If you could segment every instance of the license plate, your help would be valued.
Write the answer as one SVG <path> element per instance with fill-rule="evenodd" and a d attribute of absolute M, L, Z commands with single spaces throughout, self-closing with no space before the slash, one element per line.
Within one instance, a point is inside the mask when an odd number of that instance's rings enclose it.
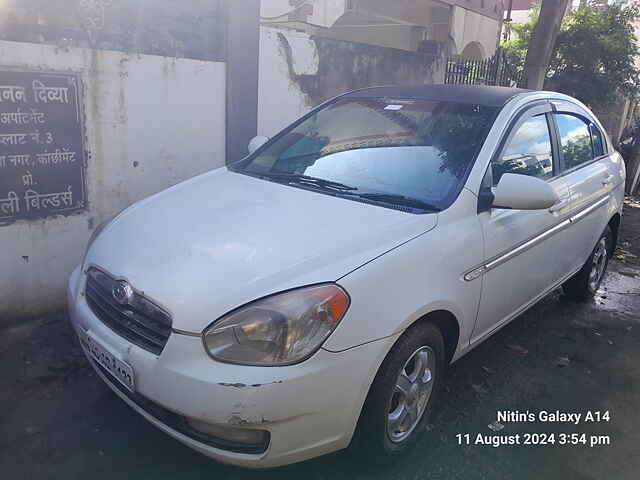
<path fill-rule="evenodd" d="M 116 355 L 110 351 L 88 332 L 79 331 L 78 333 L 81 344 L 87 354 L 104 368 L 116 379 L 132 393 L 134 390 L 134 372 L 132 367 L 122 360 Z"/>

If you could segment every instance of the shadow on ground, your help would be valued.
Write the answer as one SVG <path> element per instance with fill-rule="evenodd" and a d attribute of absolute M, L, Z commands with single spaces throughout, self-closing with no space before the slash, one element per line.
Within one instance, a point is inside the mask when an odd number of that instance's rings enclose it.
<path fill-rule="evenodd" d="M 603 288 L 594 300 L 587 303 L 571 303 L 555 292 L 454 365 L 429 432 L 411 453 L 386 467 L 375 467 L 353 457 L 348 450 L 297 465 L 259 472 L 224 466 L 195 453 L 152 427 L 109 391 L 88 367 L 64 315 L 38 319 L 0 332 L 0 470 L 6 479 L 198 478 L 269 479 L 413 479 L 420 478 L 465 479 L 601 479 L 636 479 L 640 464 L 640 316 L 640 271 L 637 260 L 640 255 L 640 204 L 629 204 L 623 239 Z M 505 423 L 500 435 L 530 432 L 555 433 L 580 433 L 609 436 L 611 445 L 593 447 L 579 445 L 515 446 L 459 445 L 457 434 L 493 434 L 488 425 L 496 420 L 497 410 L 586 412 L 590 411 L 610 411 L 610 422 L 583 424 Z"/>

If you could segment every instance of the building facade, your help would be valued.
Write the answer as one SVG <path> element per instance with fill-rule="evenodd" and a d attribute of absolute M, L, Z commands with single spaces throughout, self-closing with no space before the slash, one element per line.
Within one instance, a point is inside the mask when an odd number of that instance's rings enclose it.
<path fill-rule="evenodd" d="M 504 8 L 502 0 L 396 0 L 392 2 L 385 0 L 267 0 L 262 2 L 261 13 L 263 25 L 300 31 L 313 35 L 411 51 L 432 51 L 437 48 L 445 48 L 448 54 L 458 54 L 472 58 L 485 58 L 492 55 L 496 48 Z"/>

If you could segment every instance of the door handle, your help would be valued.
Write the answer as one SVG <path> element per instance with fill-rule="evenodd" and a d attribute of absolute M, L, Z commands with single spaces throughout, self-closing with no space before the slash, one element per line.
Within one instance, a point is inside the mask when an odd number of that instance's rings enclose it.
<path fill-rule="evenodd" d="M 562 200 L 551 207 L 547 210 L 551 213 L 555 213 L 561 210 L 569 205 L 569 199 L 564 199 Z"/>
<path fill-rule="evenodd" d="M 612 183 L 614 178 L 614 175 L 610 174 L 608 174 L 602 181 L 603 186 L 606 186 Z"/>

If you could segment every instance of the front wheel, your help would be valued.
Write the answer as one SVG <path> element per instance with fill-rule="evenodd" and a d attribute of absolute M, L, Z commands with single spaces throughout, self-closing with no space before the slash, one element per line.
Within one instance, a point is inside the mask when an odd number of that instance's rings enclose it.
<path fill-rule="evenodd" d="M 354 441 L 354 446 L 371 459 L 381 460 L 395 457 L 415 444 L 426 425 L 436 397 L 441 387 L 445 371 L 445 349 L 442 334 L 436 326 L 430 323 L 421 323 L 410 328 L 400 337 L 383 362 L 372 384 L 363 409 Z"/>
<path fill-rule="evenodd" d="M 563 289 L 566 296 L 576 300 L 583 300 L 593 296 L 599 288 L 605 275 L 609 259 L 613 252 L 613 234 L 611 229 L 608 225 L 598 241 L 593 251 L 579 272 L 563 284 Z"/>

